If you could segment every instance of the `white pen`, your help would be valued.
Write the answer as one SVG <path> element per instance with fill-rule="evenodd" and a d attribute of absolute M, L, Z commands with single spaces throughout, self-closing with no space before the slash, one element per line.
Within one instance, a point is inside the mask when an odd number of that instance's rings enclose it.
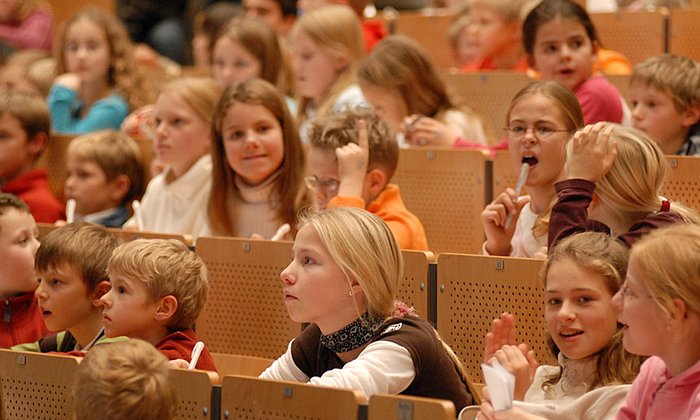
<path fill-rule="evenodd" d="M 275 233 L 269 240 L 273 240 L 277 241 L 282 239 L 290 230 L 290 226 L 287 222 L 279 227 Z"/>
<path fill-rule="evenodd" d="M 195 369 L 196 366 L 199 358 L 204 348 L 204 343 L 200 341 L 198 341 L 195 345 L 192 351 L 190 365 L 189 363 L 188 369 L 191 370 Z"/>
<path fill-rule="evenodd" d="M 71 199 L 73 198 L 67 200 L 66 205 L 66 222 L 69 223 L 73 223 L 74 221 L 75 212 L 76 208 L 76 203 L 75 199 Z"/>
<path fill-rule="evenodd" d="M 516 203 L 517 206 L 517 201 L 521 193 L 523 187 L 527 179 L 529 171 L 530 165 L 526 162 L 522 164 L 522 165 L 518 180 L 517 181 L 515 189 Z M 511 212 L 507 216 L 505 224 L 505 228 L 508 229 L 511 223 L 513 217 Z"/>
<path fill-rule="evenodd" d="M 144 228 L 144 225 L 141 210 L 141 204 L 139 200 L 134 200 L 132 203 L 132 207 L 134 212 L 134 216 L 138 230 L 143 232 Z"/>

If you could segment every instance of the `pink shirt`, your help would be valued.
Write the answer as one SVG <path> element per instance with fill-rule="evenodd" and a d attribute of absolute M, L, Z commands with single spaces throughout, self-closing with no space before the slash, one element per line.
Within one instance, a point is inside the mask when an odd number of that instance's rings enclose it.
<path fill-rule="evenodd" d="M 19 49 L 32 48 L 50 51 L 52 42 L 53 22 L 53 18 L 51 14 L 45 10 L 38 9 L 33 11 L 23 21 L 12 21 L 0 23 L 0 39 L 9 43 Z"/>
<path fill-rule="evenodd" d="M 696 420 L 700 419 L 700 361 L 696 362 L 693 366 L 674 377 L 670 376 L 665 364 L 660 358 L 652 355 L 642 366 L 639 374 L 632 385 L 631 389 L 616 418 L 621 419 L 675 419 Z"/>
<path fill-rule="evenodd" d="M 600 121 L 604 121 L 616 123 L 622 123 L 623 117 L 623 111 L 621 95 L 617 88 L 601 76 L 597 75 L 589 78 L 575 89 L 574 93 L 580 104 L 584 114 L 584 120 L 585 124 L 592 124 Z"/>

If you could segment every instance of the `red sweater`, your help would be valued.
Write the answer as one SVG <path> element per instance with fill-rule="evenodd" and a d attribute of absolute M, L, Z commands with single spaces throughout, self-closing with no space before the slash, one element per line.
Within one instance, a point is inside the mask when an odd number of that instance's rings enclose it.
<path fill-rule="evenodd" d="M 35 342 L 49 333 L 45 325 L 37 300 L 34 295 L 34 292 L 27 292 L 18 296 L 0 301 L 0 308 L 2 309 L 3 321 L 0 327 L 0 348 L 8 348 L 18 344 Z"/>
<path fill-rule="evenodd" d="M 183 359 L 190 363 L 193 349 L 198 340 L 193 330 L 188 329 L 181 331 L 176 331 L 164 337 L 155 347 L 170 360 Z M 205 346 L 196 365 L 196 369 L 218 372 L 212 357 Z"/>
<path fill-rule="evenodd" d="M 49 186 L 47 171 L 44 169 L 34 169 L 15 179 L 9 182 L 2 187 L 2 192 L 14 194 L 28 205 L 36 222 L 52 223 L 58 220 L 65 220 L 65 211 L 64 207 L 52 193 Z"/>

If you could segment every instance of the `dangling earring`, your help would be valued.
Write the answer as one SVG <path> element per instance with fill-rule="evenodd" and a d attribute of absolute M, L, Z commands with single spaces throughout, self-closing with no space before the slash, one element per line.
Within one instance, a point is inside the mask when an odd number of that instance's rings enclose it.
<path fill-rule="evenodd" d="M 348 295 L 351 296 L 353 295 L 352 288 L 351 290 L 350 288 L 349 293 Z"/>

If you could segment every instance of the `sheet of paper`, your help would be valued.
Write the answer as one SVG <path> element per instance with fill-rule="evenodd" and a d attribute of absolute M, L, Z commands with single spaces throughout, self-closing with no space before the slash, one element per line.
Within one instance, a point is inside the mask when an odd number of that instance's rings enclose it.
<path fill-rule="evenodd" d="M 497 411 L 512 408 L 513 402 L 515 379 L 513 375 L 500 365 L 495 358 L 491 365 L 485 364 L 481 365 L 485 381 L 493 408 Z"/>

